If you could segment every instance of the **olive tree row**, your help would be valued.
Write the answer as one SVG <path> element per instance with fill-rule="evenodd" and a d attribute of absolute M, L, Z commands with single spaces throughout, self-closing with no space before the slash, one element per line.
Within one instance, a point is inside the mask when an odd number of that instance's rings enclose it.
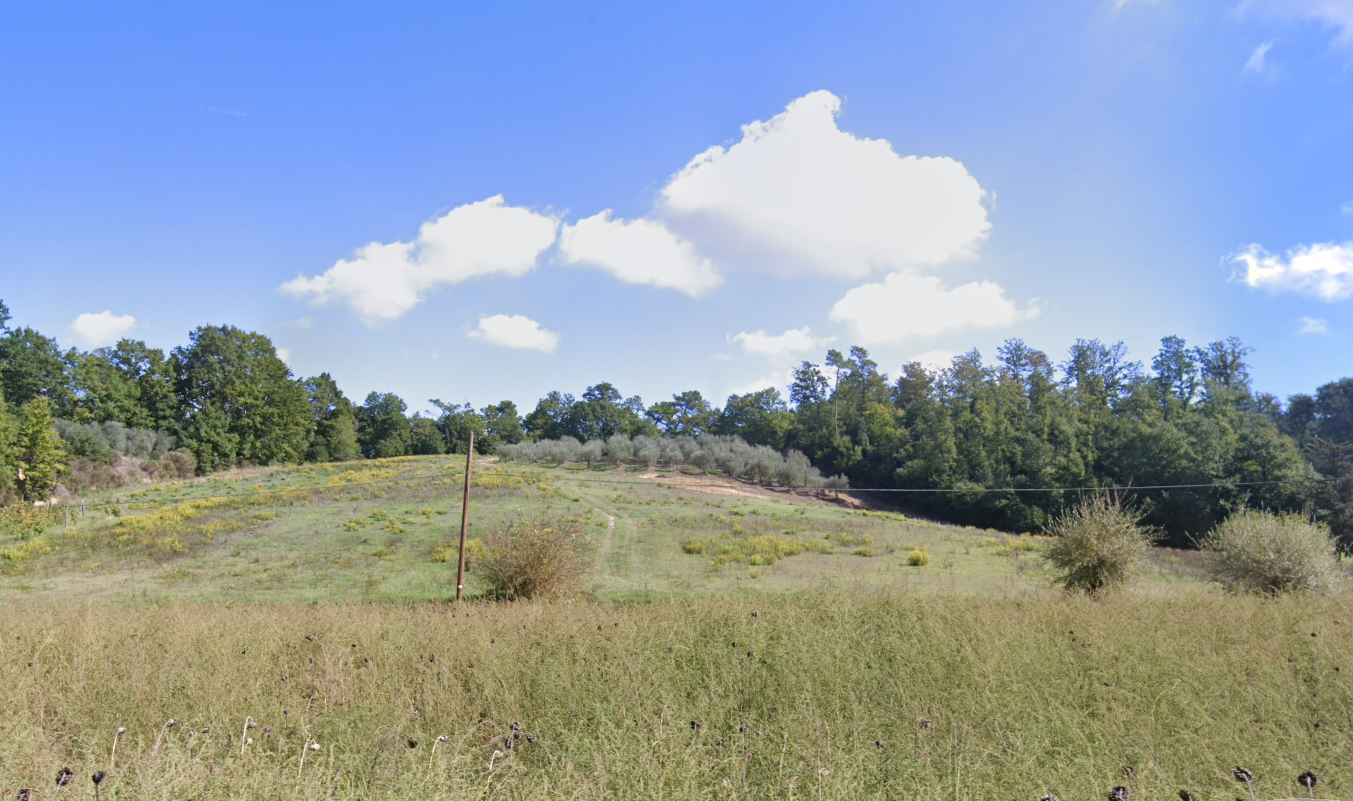
<path fill-rule="evenodd" d="M 598 464 L 635 465 L 672 468 L 686 466 L 759 483 L 798 487 L 846 488 L 849 484 L 843 476 L 823 477 L 804 454 L 794 449 L 782 454 L 766 446 L 748 444 L 741 437 L 706 434 L 697 438 L 686 436 L 655 438 L 644 435 L 631 437 L 616 433 L 606 440 L 594 439 L 582 442 L 572 437 L 524 442 L 501 446 L 499 453 L 503 458 L 533 464 L 540 463 L 558 465 L 574 462 L 586 463 L 590 467 Z"/>

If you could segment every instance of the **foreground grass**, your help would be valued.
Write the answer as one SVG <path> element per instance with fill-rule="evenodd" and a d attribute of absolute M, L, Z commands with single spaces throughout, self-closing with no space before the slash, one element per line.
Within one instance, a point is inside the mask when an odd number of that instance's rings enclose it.
<path fill-rule="evenodd" d="M 92 798 L 91 772 L 107 770 L 104 799 L 499 798 L 1032 799 L 1051 791 L 1066 799 L 1103 798 L 1112 785 L 1127 784 L 1134 799 L 1167 798 L 1186 787 L 1200 800 L 1246 795 L 1229 772 L 1238 763 L 1256 774 L 1259 798 L 1295 796 L 1297 773 L 1313 769 L 1321 778 L 1320 795 L 1335 799 L 1353 787 L 1353 687 L 1353 609 L 1342 600 L 1239 598 L 1182 589 L 1169 597 L 1124 594 L 1102 604 L 1053 595 L 1015 600 L 882 594 L 692 596 L 648 603 L 466 604 L 267 606 L 7 604 L 0 616 L 0 794 L 33 786 L 36 798 L 52 798 L 57 770 L 70 765 L 78 776 L 65 797 Z M 537 739 L 508 750 L 501 739 L 516 720 Z M 125 728 L 112 766 L 113 737 L 119 725 Z"/>

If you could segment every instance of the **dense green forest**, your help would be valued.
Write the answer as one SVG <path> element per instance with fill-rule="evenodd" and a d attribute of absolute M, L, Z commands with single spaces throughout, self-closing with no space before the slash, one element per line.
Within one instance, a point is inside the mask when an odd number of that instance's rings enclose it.
<path fill-rule="evenodd" d="M 899 504 L 958 522 L 1022 531 L 1039 530 L 1084 487 L 1132 486 L 1131 495 L 1170 542 L 1182 543 L 1244 505 L 1305 511 L 1328 522 L 1345 547 L 1353 547 L 1353 378 L 1341 379 L 1283 401 L 1253 389 L 1245 360 L 1250 350 L 1233 338 L 1193 348 L 1177 337 L 1165 337 L 1148 367 L 1130 358 L 1124 345 L 1078 339 L 1061 362 L 1012 338 L 988 364 L 975 349 L 939 371 L 908 363 L 894 379 L 881 371 L 864 348 L 828 352 L 822 365 L 805 362 L 795 371 L 787 400 L 774 388 L 728 398 L 720 409 L 694 390 L 648 405 L 603 381 L 578 396 L 552 391 L 524 416 L 510 399 L 478 409 L 431 399 L 438 416 L 407 415 L 407 404 L 393 393 L 370 392 L 359 405 L 345 396 L 328 373 L 298 380 L 266 336 L 229 326 L 202 326 L 170 354 L 129 339 L 93 351 L 62 350 L 56 340 L 28 327 L 11 326 L 9 310 L 0 302 L 0 498 L 42 500 L 75 476 L 91 482 L 92 466 L 136 459 L 151 476 L 207 473 L 229 466 L 463 452 L 473 431 L 481 454 L 527 441 L 576 440 L 577 452 L 625 462 L 613 448 L 652 447 L 661 459 L 665 440 L 720 435 L 703 449 L 712 454 L 739 438 L 753 451 L 806 455 L 816 484 L 819 471 L 856 487 L 946 490 L 891 496 Z M 748 456 L 741 477 L 756 479 L 791 463 Z M 569 445 L 522 454 L 573 454 Z M 807 466 L 796 462 L 791 474 L 808 476 Z"/>

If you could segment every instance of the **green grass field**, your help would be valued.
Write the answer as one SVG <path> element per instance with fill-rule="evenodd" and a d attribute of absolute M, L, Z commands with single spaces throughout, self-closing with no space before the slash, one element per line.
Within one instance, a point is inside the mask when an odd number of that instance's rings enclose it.
<path fill-rule="evenodd" d="M 594 571 L 576 598 L 552 602 L 446 602 L 453 596 L 463 463 L 455 457 L 252 470 L 87 499 L 85 516 L 55 510 L 0 542 L 0 798 L 94 798 L 90 774 L 103 769 L 102 799 L 886 799 L 1103 798 L 1118 784 L 1134 799 L 1250 797 L 1230 772 L 1238 764 L 1255 773 L 1257 798 L 1306 797 L 1295 776 L 1308 769 L 1321 776 L 1316 798 L 1348 797 L 1353 775 L 1353 608 L 1346 597 L 1249 598 L 1228 595 L 1200 579 L 1196 554 L 1160 551 L 1140 583 L 1098 602 L 1053 591 L 1039 559 L 1040 540 L 966 529 L 701 476 L 477 464 L 471 503 L 473 537 L 515 514 L 550 509 L 586 519 L 596 548 Z M 58 790 L 53 780 L 64 766 L 77 772 L 74 784 Z M 513 721 L 532 737 L 506 748 Z M 906 564 L 916 548 L 930 556 L 924 567 Z"/>
<path fill-rule="evenodd" d="M 315 601 L 436 600 L 454 595 L 454 557 L 460 522 L 463 457 L 417 458 L 253 470 L 88 498 L 85 516 L 55 512 L 40 538 L 0 537 L 0 598 L 148 601 L 185 600 L 262 603 Z M 547 507 L 586 519 L 598 556 L 593 577 L 581 590 L 602 599 L 801 589 L 901 590 L 1015 596 L 1046 591 L 1037 539 L 942 525 L 883 511 L 849 508 L 825 499 L 748 487 L 735 482 L 670 472 L 647 478 L 631 470 L 544 469 L 511 463 L 478 465 L 472 490 L 471 538 L 518 512 L 529 514 Z M 1147 585 L 1190 581 L 1185 555 L 1162 552 Z M 907 556 L 918 548 L 930 558 L 925 567 L 908 567 Z M 471 574 L 470 593 L 482 591 Z"/>

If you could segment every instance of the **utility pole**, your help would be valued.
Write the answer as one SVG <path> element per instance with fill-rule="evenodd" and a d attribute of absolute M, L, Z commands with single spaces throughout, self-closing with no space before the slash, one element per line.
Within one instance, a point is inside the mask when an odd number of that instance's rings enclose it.
<path fill-rule="evenodd" d="M 469 434 L 469 443 L 467 449 L 462 510 L 462 521 L 458 562 L 456 599 L 459 603 L 462 599 L 465 564 L 465 555 L 467 539 L 468 511 L 473 452 L 474 448 L 474 433 L 472 429 Z"/>

